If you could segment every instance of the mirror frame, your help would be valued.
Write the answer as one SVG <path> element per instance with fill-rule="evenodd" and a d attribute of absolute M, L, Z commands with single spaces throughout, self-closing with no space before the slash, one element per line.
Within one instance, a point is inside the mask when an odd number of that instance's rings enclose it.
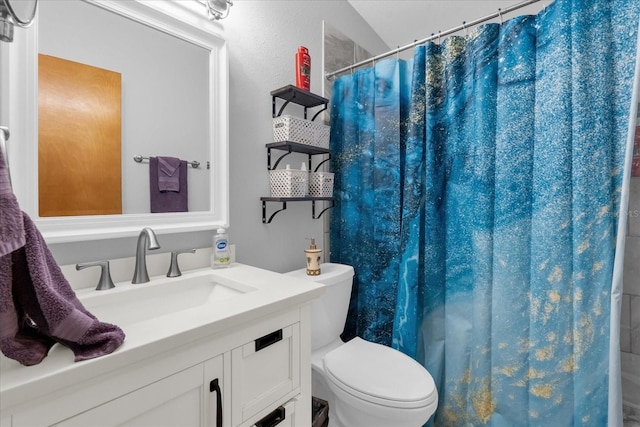
<path fill-rule="evenodd" d="M 206 10 L 198 1 L 137 0 L 124 2 L 120 0 L 78 0 L 94 5 L 210 50 L 209 75 L 210 135 L 210 211 L 179 213 L 152 213 L 43 218 L 38 216 L 38 89 L 38 71 L 37 67 L 38 43 L 38 12 L 31 30 L 26 31 L 9 46 L 9 124 L 12 134 L 9 153 L 14 191 L 22 208 L 35 222 L 47 243 L 59 243 L 136 236 L 143 227 L 152 227 L 156 232 L 161 234 L 209 230 L 229 226 L 228 129 L 228 60 L 227 41 L 219 35 L 220 25 L 207 19 Z"/>

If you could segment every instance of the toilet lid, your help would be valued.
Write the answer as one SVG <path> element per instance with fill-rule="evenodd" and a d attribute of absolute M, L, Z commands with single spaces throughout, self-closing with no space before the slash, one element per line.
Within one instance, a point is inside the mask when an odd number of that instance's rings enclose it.
<path fill-rule="evenodd" d="M 413 359 L 397 350 L 382 345 L 369 342 L 356 337 L 352 340 L 326 354 L 324 358 L 324 366 L 330 380 L 337 386 L 349 393 L 369 402 L 392 407 L 407 408 L 417 408 L 429 405 L 438 398 L 434 382 L 428 371 L 421 365 Z"/>

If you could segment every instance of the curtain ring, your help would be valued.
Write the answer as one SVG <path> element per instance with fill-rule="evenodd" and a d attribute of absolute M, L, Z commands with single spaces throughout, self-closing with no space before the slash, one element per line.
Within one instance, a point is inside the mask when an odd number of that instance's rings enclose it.
<path fill-rule="evenodd" d="M 396 50 L 396 59 L 398 62 L 399 58 L 399 51 L 400 47 L 399 44 Z"/>
<path fill-rule="evenodd" d="M 501 26 L 504 22 L 503 21 L 503 17 L 501 8 L 498 8 L 498 12 L 500 19 Z"/>
<path fill-rule="evenodd" d="M 467 36 L 468 35 L 468 31 L 466 27 L 466 21 L 463 21 L 462 25 L 465 32 L 465 36 Z"/>
<path fill-rule="evenodd" d="M 439 30 L 438 33 L 438 44 L 441 44 L 441 30 Z"/>

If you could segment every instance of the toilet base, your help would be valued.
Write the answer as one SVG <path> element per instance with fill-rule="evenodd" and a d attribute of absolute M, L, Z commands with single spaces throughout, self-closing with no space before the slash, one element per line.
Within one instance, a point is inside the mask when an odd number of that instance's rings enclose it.
<path fill-rule="evenodd" d="M 435 411 L 437 404 L 436 400 L 432 407 L 412 409 L 395 409 L 381 407 L 353 397 L 340 390 L 331 388 L 320 366 L 312 365 L 312 395 L 321 399 L 326 400 L 329 404 L 329 422 L 328 427 L 421 427 Z M 348 403 L 353 401 L 357 406 Z"/>
<path fill-rule="evenodd" d="M 352 398 L 338 395 L 339 391 L 334 397 L 334 405 L 330 412 L 333 411 L 333 419 L 330 415 L 330 422 L 329 427 L 387 427 L 391 426 L 398 427 L 422 427 L 428 420 L 435 411 L 437 404 L 432 407 L 411 409 L 407 408 L 402 409 L 381 407 L 361 400 L 357 401 L 355 405 L 350 404 L 353 402 Z M 334 424 L 331 423 L 332 419 Z"/>

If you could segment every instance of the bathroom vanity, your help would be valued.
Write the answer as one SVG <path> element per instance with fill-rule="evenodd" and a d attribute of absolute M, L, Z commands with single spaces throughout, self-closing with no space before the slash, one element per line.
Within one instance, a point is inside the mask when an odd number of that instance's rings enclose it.
<path fill-rule="evenodd" d="M 124 344 L 112 354 L 74 364 L 71 350 L 56 344 L 41 364 L 27 368 L 3 356 L 0 360 L 0 427 L 43 426 L 178 426 L 246 427 L 253 426 L 307 426 L 311 424 L 310 323 L 309 302 L 324 292 L 324 286 L 241 264 L 233 264 L 231 268 L 219 270 L 201 269 L 188 272 L 178 278 L 154 277 L 148 284 L 116 284 L 116 288 L 106 291 L 83 289 L 75 291 L 86 308 L 101 320 L 119 325 L 127 335 Z"/>

